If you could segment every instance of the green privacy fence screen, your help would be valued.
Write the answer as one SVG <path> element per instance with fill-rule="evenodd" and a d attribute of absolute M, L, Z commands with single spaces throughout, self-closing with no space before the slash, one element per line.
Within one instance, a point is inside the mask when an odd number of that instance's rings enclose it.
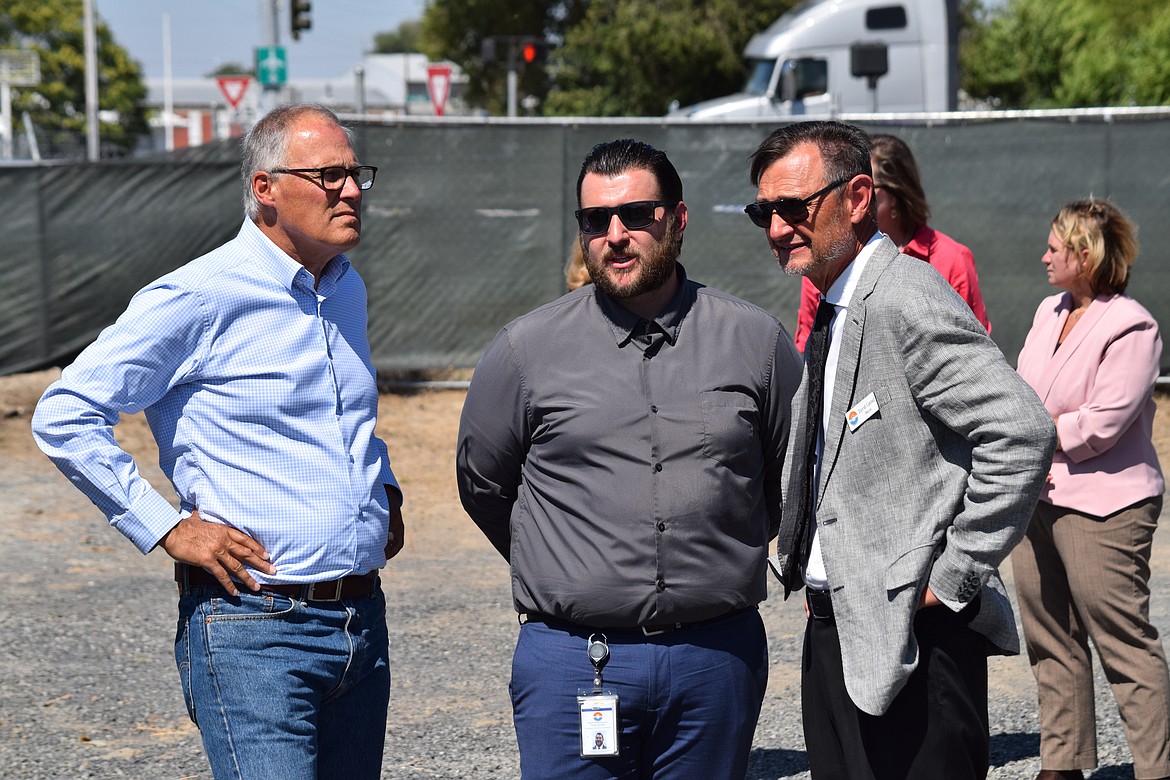
<path fill-rule="evenodd" d="M 562 294 L 564 264 L 574 237 L 575 184 L 580 162 L 595 142 L 635 136 L 667 151 L 682 175 L 690 217 L 682 258 L 691 278 L 752 300 L 793 327 L 800 284 L 777 269 L 760 232 L 741 211 L 756 193 L 747 180 L 748 156 L 774 126 L 764 123 L 695 124 L 657 120 L 517 120 L 437 121 L 381 124 L 354 120 L 361 160 L 381 168 L 374 188 L 366 193 L 362 244 L 350 254 L 370 289 L 370 340 L 377 369 L 389 373 L 471 367 L 492 336 L 506 321 Z M 242 220 L 237 146 L 227 142 L 164 157 L 98 163 L 0 168 L 0 277 L 8 304 L 0 315 L 0 374 L 65 364 L 121 312 L 140 286 L 235 235 Z M 916 153 L 933 213 L 932 224 L 973 249 L 995 339 L 1013 364 L 1040 299 L 1050 293 L 1040 261 L 1052 217 L 1063 202 L 1092 194 L 1112 197 L 1139 224 L 1142 251 L 1129 289 L 1164 324 L 1170 316 L 1170 157 L 1170 117 L 1116 120 L 1027 116 L 994 120 L 859 122 L 865 129 L 901 135 Z"/>

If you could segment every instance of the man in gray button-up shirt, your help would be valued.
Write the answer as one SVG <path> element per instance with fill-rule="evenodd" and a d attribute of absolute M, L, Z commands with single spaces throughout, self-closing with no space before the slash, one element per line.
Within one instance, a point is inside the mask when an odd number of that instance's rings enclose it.
<path fill-rule="evenodd" d="M 767 646 L 756 606 L 766 597 L 765 556 L 780 519 L 779 479 L 788 433 L 789 402 L 800 379 L 800 363 L 787 333 L 774 317 L 749 303 L 690 281 L 677 260 L 688 218 L 680 178 L 664 153 L 638 141 L 622 140 L 596 146 L 585 161 L 578 182 L 578 219 L 587 267 L 594 282 L 505 325 L 480 360 L 465 403 L 458 442 L 458 484 L 464 508 L 511 565 L 514 605 L 525 618 L 515 654 L 511 689 L 524 777 L 595 777 L 597 772 L 653 770 L 663 776 L 743 777 L 767 676 Z M 585 733 L 577 696 L 598 687 L 618 694 L 618 755 L 590 755 L 596 732 Z M 597 687 L 587 649 L 591 637 L 605 639 L 609 649 Z"/>

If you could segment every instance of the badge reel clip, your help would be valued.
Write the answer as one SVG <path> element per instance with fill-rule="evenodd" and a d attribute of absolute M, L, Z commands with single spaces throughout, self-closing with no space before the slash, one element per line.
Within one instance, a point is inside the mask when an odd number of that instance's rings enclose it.
<path fill-rule="evenodd" d="M 609 648 L 605 634 L 594 634 L 589 637 L 587 654 L 594 671 L 593 687 L 589 691 L 579 690 L 577 698 L 581 727 L 581 757 L 613 756 L 618 755 L 618 696 L 613 692 L 604 688 L 602 670 L 609 657 Z"/>

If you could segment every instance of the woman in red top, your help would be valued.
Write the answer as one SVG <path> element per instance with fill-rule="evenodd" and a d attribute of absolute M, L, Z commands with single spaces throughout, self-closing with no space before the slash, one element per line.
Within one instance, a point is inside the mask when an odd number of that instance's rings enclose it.
<path fill-rule="evenodd" d="M 873 135 L 871 157 L 876 192 L 878 228 L 898 245 L 903 253 L 927 261 L 942 275 L 968 304 L 977 319 L 990 333 L 991 329 L 980 290 L 973 255 L 968 248 L 926 224 L 930 211 L 921 183 L 918 167 L 909 147 L 899 138 L 888 135 Z M 819 299 L 819 292 L 806 277 L 802 279 L 801 301 L 795 338 L 796 347 L 801 351 L 813 324 Z"/>

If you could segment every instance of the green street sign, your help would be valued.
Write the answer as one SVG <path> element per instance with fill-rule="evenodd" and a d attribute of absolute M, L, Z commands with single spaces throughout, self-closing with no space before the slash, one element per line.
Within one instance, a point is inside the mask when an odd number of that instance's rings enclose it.
<path fill-rule="evenodd" d="M 260 47 L 255 48 L 256 56 L 256 70 L 260 84 L 265 87 L 279 87 L 287 81 L 287 61 L 285 48 L 278 46 Z"/>

